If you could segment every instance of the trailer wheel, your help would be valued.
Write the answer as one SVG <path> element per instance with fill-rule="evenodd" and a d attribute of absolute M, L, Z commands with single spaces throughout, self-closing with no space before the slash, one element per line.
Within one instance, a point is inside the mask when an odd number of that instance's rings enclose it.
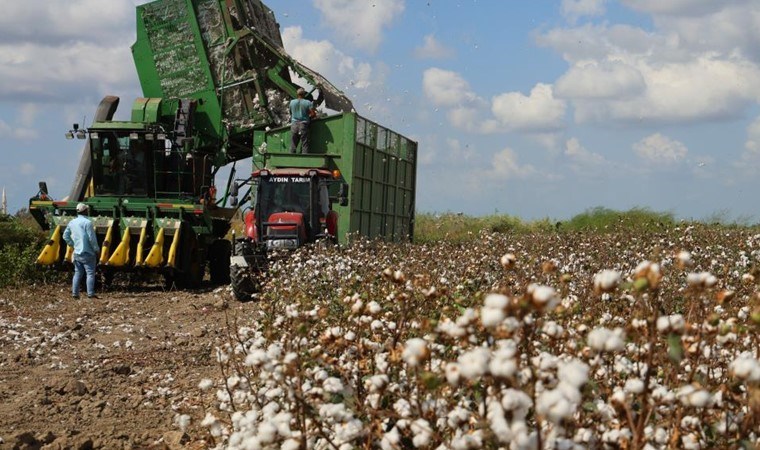
<path fill-rule="evenodd" d="M 219 285 L 225 285 L 230 283 L 231 279 L 230 264 L 231 250 L 232 246 L 230 241 L 223 239 L 218 239 L 212 243 L 209 249 L 209 268 L 211 283 Z"/>

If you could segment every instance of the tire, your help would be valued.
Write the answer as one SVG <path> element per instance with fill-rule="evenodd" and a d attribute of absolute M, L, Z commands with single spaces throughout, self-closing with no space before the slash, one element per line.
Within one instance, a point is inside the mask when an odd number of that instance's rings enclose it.
<path fill-rule="evenodd" d="M 196 289 L 200 287 L 205 273 L 205 264 L 204 257 L 198 243 L 197 237 L 190 226 L 186 226 L 183 232 L 181 253 L 182 263 L 182 271 L 177 274 L 174 281 L 178 288 L 183 289 Z"/>
<path fill-rule="evenodd" d="M 230 282 L 233 293 L 236 299 L 242 302 L 249 301 L 251 300 L 253 295 L 259 291 L 259 287 L 258 283 L 254 278 L 257 276 L 247 267 L 242 267 L 234 265 L 230 267 Z"/>
<path fill-rule="evenodd" d="M 218 239 L 211 244 L 209 251 L 209 271 L 212 284 L 219 285 L 226 285 L 231 283 L 230 261 L 232 245 L 230 241 L 223 239 Z"/>
<path fill-rule="evenodd" d="M 267 262 L 266 253 L 258 252 L 250 241 L 244 239 L 235 243 L 235 255 L 242 256 L 246 259 L 247 267 L 242 267 L 235 265 L 230 265 L 230 282 L 233 293 L 239 301 L 247 301 L 251 300 L 253 294 L 260 292 L 260 274 L 266 270 Z"/>

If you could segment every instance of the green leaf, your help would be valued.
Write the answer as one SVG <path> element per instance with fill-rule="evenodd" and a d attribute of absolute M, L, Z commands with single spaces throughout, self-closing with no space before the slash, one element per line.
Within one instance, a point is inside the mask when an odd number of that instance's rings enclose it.
<path fill-rule="evenodd" d="M 668 355 L 671 361 L 677 364 L 680 363 L 683 358 L 684 351 L 681 340 L 680 336 L 676 334 L 670 333 L 667 338 L 668 348 Z"/>

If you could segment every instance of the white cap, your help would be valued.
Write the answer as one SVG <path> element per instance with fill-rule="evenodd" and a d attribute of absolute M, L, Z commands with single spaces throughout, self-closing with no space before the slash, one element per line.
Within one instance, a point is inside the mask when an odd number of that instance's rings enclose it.
<path fill-rule="evenodd" d="M 76 211 L 79 213 L 84 213 L 88 211 L 88 207 L 87 205 L 83 203 L 79 203 L 76 207 Z"/>

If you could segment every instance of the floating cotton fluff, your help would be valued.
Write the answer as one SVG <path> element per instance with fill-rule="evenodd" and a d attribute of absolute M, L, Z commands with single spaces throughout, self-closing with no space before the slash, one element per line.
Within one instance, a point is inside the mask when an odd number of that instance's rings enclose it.
<path fill-rule="evenodd" d="M 425 361 L 426 361 L 430 353 L 426 341 L 420 338 L 412 338 L 407 341 L 401 356 L 410 367 L 416 367 Z"/>
<path fill-rule="evenodd" d="M 214 383 L 211 379 L 204 379 L 199 382 L 198 387 L 200 390 L 205 391 L 213 387 Z"/>
<path fill-rule="evenodd" d="M 760 361 L 759 361 L 753 357 L 751 352 L 744 352 L 731 362 L 729 368 L 734 377 L 744 381 L 755 382 L 760 381 Z"/>
<path fill-rule="evenodd" d="M 501 294 L 491 293 L 486 296 L 484 300 L 484 306 L 481 310 L 481 322 L 485 328 L 495 328 L 506 318 L 505 308 L 507 307 L 509 300 L 506 296 Z"/>
<path fill-rule="evenodd" d="M 594 276 L 594 288 L 597 293 L 602 292 L 608 292 L 612 291 L 617 288 L 619 284 L 621 279 L 621 275 L 618 271 L 612 270 L 603 270 Z"/>
<path fill-rule="evenodd" d="M 588 334 L 587 339 L 588 345 L 594 350 L 606 352 L 614 352 L 622 350 L 624 347 L 624 343 L 623 338 L 624 334 L 622 329 L 618 328 L 614 330 L 610 330 L 606 328 L 596 328 Z"/>
<path fill-rule="evenodd" d="M 656 324 L 657 330 L 662 333 L 675 332 L 683 332 L 685 325 L 685 321 L 684 317 L 680 314 L 672 314 L 674 315 L 661 316 L 657 318 Z"/>

